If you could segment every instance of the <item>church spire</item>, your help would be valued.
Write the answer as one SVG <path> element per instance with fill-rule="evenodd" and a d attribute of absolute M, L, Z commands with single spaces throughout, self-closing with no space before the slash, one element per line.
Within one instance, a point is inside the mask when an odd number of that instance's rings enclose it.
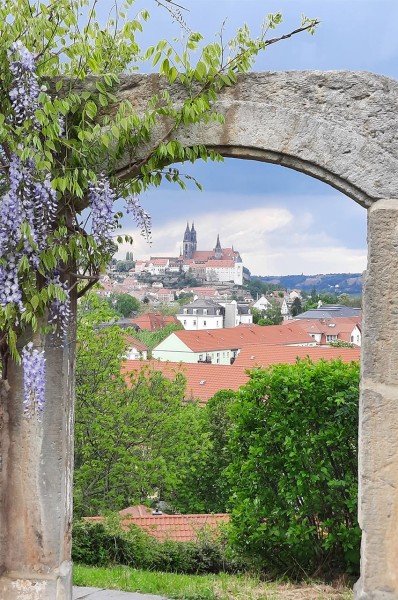
<path fill-rule="evenodd" d="M 222 250 L 220 241 L 219 234 L 217 236 L 217 240 L 215 248 L 215 254 L 214 254 L 216 259 L 221 259 L 222 257 Z"/>

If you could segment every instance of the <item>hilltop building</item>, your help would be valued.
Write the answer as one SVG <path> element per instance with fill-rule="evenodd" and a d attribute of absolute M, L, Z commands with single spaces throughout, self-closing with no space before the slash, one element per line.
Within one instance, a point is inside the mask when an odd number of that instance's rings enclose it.
<path fill-rule="evenodd" d="M 210 250 L 197 250 L 197 233 L 193 222 L 191 226 L 187 222 L 179 257 L 152 257 L 147 261 L 136 261 L 135 273 L 148 273 L 154 276 L 160 276 L 174 273 L 191 271 L 194 278 L 203 283 L 223 284 L 232 283 L 239 286 L 243 285 L 243 265 L 241 256 L 233 247 L 222 248 L 219 234 L 214 248 Z"/>

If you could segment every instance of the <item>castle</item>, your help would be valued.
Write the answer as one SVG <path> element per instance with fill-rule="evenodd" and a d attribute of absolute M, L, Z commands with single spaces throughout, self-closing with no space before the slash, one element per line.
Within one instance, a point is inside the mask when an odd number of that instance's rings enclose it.
<path fill-rule="evenodd" d="M 235 251 L 233 247 L 229 248 L 222 248 L 219 235 L 217 235 L 216 246 L 211 250 L 197 250 L 197 235 L 193 222 L 191 228 L 188 222 L 183 237 L 182 246 L 179 257 L 151 257 L 149 261 L 137 261 L 135 269 L 137 273 L 145 271 L 155 275 L 161 275 L 167 272 L 186 271 L 191 271 L 194 278 L 205 283 L 232 283 L 236 285 L 243 285 L 243 264 L 239 252 Z"/>

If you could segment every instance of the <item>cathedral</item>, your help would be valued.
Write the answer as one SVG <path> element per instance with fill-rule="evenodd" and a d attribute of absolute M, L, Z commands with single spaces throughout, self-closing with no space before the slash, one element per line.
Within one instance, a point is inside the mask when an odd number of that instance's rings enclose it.
<path fill-rule="evenodd" d="M 183 238 L 181 254 L 179 260 L 182 265 L 183 270 L 191 269 L 195 274 L 197 278 L 207 282 L 222 283 L 232 282 L 238 285 L 242 285 L 243 281 L 243 265 L 239 252 L 235 251 L 233 247 L 229 248 L 222 248 L 219 235 L 218 234 L 215 246 L 212 250 L 197 250 L 197 235 L 193 222 L 191 227 L 187 224 Z"/>
<path fill-rule="evenodd" d="M 169 271 L 175 273 L 181 271 L 186 272 L 190 271 L 198 281 L 207 284 L 232 284 L 241 286 L 243 282 L 243 264 L 239 253 L 232 248 L 222 248 L 219 235 L 218 234 L 215 246 L 212 250 L 197 250 L 197 235 L 193 222 L 191 228 L 187 222 L 179 257 L 152 257 L 148 260 L 136 261 L 135 268 L 135 273 L 147 272 L 157 276 L 165 274 Z"/>

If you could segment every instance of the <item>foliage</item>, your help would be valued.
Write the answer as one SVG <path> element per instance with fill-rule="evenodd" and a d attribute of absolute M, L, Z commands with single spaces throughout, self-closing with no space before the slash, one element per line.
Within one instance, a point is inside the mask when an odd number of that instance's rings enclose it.
<path fill-rule="evenodd" d="M 265 295 L 269 292 L 278 291 L 282 288 L 280 285 L 264 282 L 260 278 L 252 277 L 245 281 L 244 287 L 249 290 L 253 298 L 256 299 L 257 296 Z"/>
<path fill-rule="evenodd" d="M 117 313 L 125 318 L 131 316 L 131 313 L 139 311 L 141 304 L 138 299 L 128 294 L 124 294 L 112 293 L 108 299 L 110 305 Z"/>
<path fill-rule="evenodd" d="M 303 311 L 302 305 L 301 301 L 299 297 L 295 297 L 293 301 L 291 307 L 291 313 L 292 317 L 294 317 L 302 313 Z"/>
<path fill-rule="evenodd" d="M 282 323 L 283 319 L 281 312 L 281 305 L 277 301 L 270 299 L 270 305 L 265 312 L 264 316 L 262 318 L 258 319 L 257 324 L 261 326 L 262 325 L 278 325 Z"/>
<path fill-rule="evenodd" d="M 228 445 L 228 436 L 231 425 L 230 408 L 234 400 L 235 393 L 230 390 L 221 390 L 214 395 L 203 409 L 203 431 L 207 433 L 207 443 L 201 447 L 201 451 L 192 456 L 190 467 L 182 473 L 180 483 L 176 489 L 172 503 L 177 510 L 186 513 L 226 513 L 230 490 L 230 486 L 224 472 L 231 460 Z"/>
<path fill-rule="evenodd" d="M 195 574 L 229 572 L 237 571 L 240 565 L 235 560 L 228 556 L 225 537 L 221 532 L 213 532 L 205 529 L 199 533 L 196 541 L 184 542 L 179 542 L 168 540 L 161 542 L 150 536 L 134 525 L 130 525 L 127 531 L 121 528 L 116 515 L 104 519 L 103 523 L 92 523 L 82 520 L 74 522 L 73 535 L 72 559 L 80 563 L 95 566 L 106 566 L 117 564 L 166 572 Z"/>
<path fill-rule="evenodd" d="M 118 272 L 126 272 L 131 271 L 129 270 L 133 268 L 134 264 L 135 263 L 131 260 L 121 260 L 116 262 L 115 269 Z"/>
<path fill-rule="evenodd" d="M 345 364 L 339 360 L 314 364 L 308 359 L 293 365 L 276 365 L 265 371 L 253 370 L 248 384 L 241 389 L 231 410 L 233 424 L 229 449 L 232 460 L 228 472 L 233 489 L 230 505 L 232 509 L 232 528 L 231 539 L 235 548 L 251 559 L 253 563 L 272 574 L 288 574 L 295 577 L 358 569 L 360 532 L 357 522 L 357 428 L 359 364 Z"/>
<path fill-rule="evenodd" d="M 151 350 L 152 350 L 172 333 L 183 329 L 182 323 L 172 323 L 161 329 L 154 331 L 143 330 L 134 332 L 134 336 L 147 346 Z"/>
<path fill-rule="evenodd" d="M 281 22 L 281 15 L 268 15 L 257 39 L 253 39 L 245 25 L 229 43 L 215 42 L 205 45 L 199 32 L 186 32 L 181 53 L 164 39 L 142 52 L 136 36 L 150 17 L 146 9 L 134 18 L 130 18 L 132 0 L 111 7 L 107 23 L 99 24 L 96 13 L 97 0 L 59 0 L 49 3 L 26 0 L 3 0 L 0 10 L 0 74 L 2 82 L 0 93 L 0 188 L 8 190 L 2 197 L 0 230 L 7 243 L 1 243 L 0 279 L 4 288 L 0 303 L 0 327 L 3 352 L 19 360 L 15 339 L 25 330 L 47 333 L 48 312 L 68 303 L 70 294 L 82 279 L 89 289 L 116 251 L 115 237 L 123 213 L 114 211 L 113 202 L 123 197 L 125 208 L 144 234 L 150 236 L 150 218 L 140 205 L 138 195 L 151 186 L 158 186 L 164 178 L 185 188 L 186 184 L 178 169 L 169 167 L 170 163 L 221 158 L 215 151 L 202 145 L 184 147 L 176 138 L 177 128 L 197 123 L 223 122 L 223 118 L 212 109 L 221 88 L 237 83 L 237 74 L 248 71 L 258 53 L 276 40 L 266 40 L 267 32 Z M 176 82 L 185 90 L 186 98 L 178 105 L 174 104 L 167 90 L 150 98 L 144 111 L 139 115 L 130 103 L 117 97 L 120 76 L 135 69 L 145 60 L 171 83 Z M 143 158 L 138 148 L 148 142 L 160 121 L 169 123 L 162 139 Z M 115 176 L 121 157 L 128 155 L 131 177 Z M 315 22 L 305 18 L 301 30 L 313 31 Z M 83 211 L 90 208 L 89 219 Z"/>
<path fill-rule="evenodd" d="M 262 276 L 261 279 L 264 283 L 273 283 L 283 289 L 294 290 L 292 289 L 301 290 L 304 299 L 304 294 L 309 294 L 314 285 L 319 293 L 332 293 L 336 298 L 337 294 L 344 293 L 355 295 L 361 294 L 362 290 L 362 273 L 336 273 L 334 274 L 325 274 L 307 275 L 301 274 L 297 275 L 275 276 Z"/>
<path fill-rule="evenodd" d="M 337 341 L 333 341 L 329 342 L 330 347 L 345 348 L 353 348 L 354 346 L 354 344 L 350 342 L 347 342 L 343 340 L 335 340 Z"/>
<path fill-rule="evenodd" d="M 206 434 L 203 429 L 201 408 L 194 404 L 184 405 L 185 379 L 179 372 L 171 379 L 167 379 L 159 372 L 144 369 L 128 378 L 120 372 L 127 345 L 124 332 L 114 325 L 98 330 L 98 324 L 103 316 L 102 306 L 104 301 L 90 293 L 84 300 L 84 306 L 91 300 L 98 309 L 91 311 L 84 309 L 79 319 L 76 379 L 75 457 L 75 513 L 79 515 L 97 514 L 105 510 L 119 510 L 137 502 L 144 502 L 150 497 L 171 500 L 186 469 L 190 468 L 191 457 L 206 448 Z"/>

